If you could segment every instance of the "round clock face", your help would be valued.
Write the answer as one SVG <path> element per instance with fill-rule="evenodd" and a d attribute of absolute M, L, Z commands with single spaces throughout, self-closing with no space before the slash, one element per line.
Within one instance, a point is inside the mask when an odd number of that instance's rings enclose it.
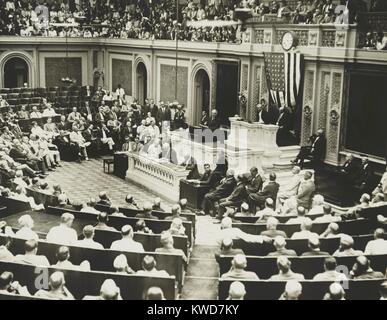
<path fill-rule="evenodd" d="M 294 45 L 294 37 L 292 33 L 288 32 L 284 34 L 282 40 L 282 45 L 283 49 L 287 51 L 291 49 Z"/>

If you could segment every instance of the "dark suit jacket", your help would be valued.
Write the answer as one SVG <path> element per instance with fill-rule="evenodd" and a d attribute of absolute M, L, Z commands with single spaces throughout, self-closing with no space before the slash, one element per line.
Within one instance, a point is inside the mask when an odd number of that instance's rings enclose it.
<path fill-rule="evenodd" d="M 234 177 L 230 178 L 225 178 L 215 190 L 211 192 L 211 195 L 215 198 L 221 199 L 226 198 L 232 193 L 236 185 L 236 181 Z"/>
<path fill-rule="evenodd" d="M 373 171 L 370 164 L 368 164 L 364 169 L 364 165 L 362 165 L 359 169 L 356 180 L 356 183 L 359 185 L 363 183 L 364 183 L 367 185 L 368 185 L 372 182 L 373 172 Z"/>
<path fill-rule="evenodd" d="M 219 183 L 222 178 L 222 174 L 215 170 L 208 174 L 205 173 L 200 180 L 202 182 L 210 187 L 211 189 L 216 187 Z"/>
<path fill-rule="evenodd" d="M 321 137 L 316 137 L 315 141 L 312 144 L 312 149 L 311 154 L 315 160 L 324 160 L 326 151 L 326 140 L 325 136 L 319 136 Z"/>
<path fill-rule="evenodd" d="M 157 115 L 157 121 L 160 122 L 167 121 L 171 121 L 171 111 L 169 107 L 165 107 L 164 112 L 161 106 L 158 110 Z"/>
<path fill-rule="evenodd" d="M 214 131 L 220 128 L 221 124 L 219 117 L 218 116 L 214 118 L 210 118 L 208 122 L 208 126 L 211 131 Z"/>
<path fill-rule="evenodd" d="M 259 174 L 253 178 L 250 178 L 249 184 L 248 184 L 247 188 L 247 192 L 248 194 L 252 193 L 256 193 L 262 189 L 262 186 L 263 182 L 262 178 Z"/>
<path fill-rule="evenodd" d="M 279 112 L 277 108 L 275 107 L 268 107 L 268 109 L 266 110 L 262 110 L 262 112 L 261 113 L 257 113 L 257 122 L 260 122 L 261 120 L 266 124 L 276 124 L 279 116 Z"/>
<path fill-rule="evenodd" d="M 247 195 L 246 189 L 244 183 L 238 183 L 236 187 L 229 197 L 228 198 L 229 201 L 237 203 L 241 203 L 246 199 Z"/>
<path fill-rule="evenodd" d="M 148 112 L 150 112 L 152 117 L 153 117 L 157 120 L 158 113 L 158 109 L 159 109 L 157 105 L 153 104 L 154 105 L 150 105 L 149 108 Z"/>
<path fill-rule="evenodd" d="M 199 179 L 200 177 L 196 160 L 192 157 L 189 157 L 191 158 L 180 165 L 183 166 L 187 169 L 186 170 L 190 171 L 188 177 L 187 175 L 187 180 L 195 179 Z"/>
<path fill-rule="evenodd" d="M 347 177 L 351 180 L 353 180 L 355 177 L 357 173 L 357 166 L 354 160 L 348 160 L 343 164 L 342 169 Z"/>
<path fill-rule="evenodd" d="M 280 187 L 278 183 L 271 181 L 264 187 L 264 189 L 263 190 L 255 194 L 252 194 L 253 197 L 256 202 L 264 203 L 267 200 L 265 199 L 271 198 L 274 202 L 275 203 L 276 201 L 278 192 Z"/>

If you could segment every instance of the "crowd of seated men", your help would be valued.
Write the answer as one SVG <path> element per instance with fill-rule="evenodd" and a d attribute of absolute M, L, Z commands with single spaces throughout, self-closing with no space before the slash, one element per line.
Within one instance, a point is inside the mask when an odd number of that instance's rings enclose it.
<path fill-rule="evenodd" d="M 58 220 L 58 225 L 51 228 L 43 240 L 30 214 L 25 214 L 19 217 L 17 228 L 12 228 L 2 221 L 0 223 L 1 236 L 0 255 L 0 261 L 12 262 L 44 267 L 50 267 L 47 257 L 43 255 L 38 255 L 38 247 L 40 240 L 59 245 L 56 254 L 57 262 L 51 266 L 57 269 L 69 270 L 90 271 L 90 262 L 86 260 L 78 265 L 72 264 L 69 246 L 104 250 L 103 245 L 94 240 L 95 232 L 100 230 L 114 232 L 119 232 L 113 227 L 109 226 L 109 216 L 125 217 L 109 198 L 105 191 L 99 192 L 99 200 L 91 199 L 83 204 L 72 204 L 60 187 L 56 185 L 54 190 L 35 182 L 35 190 L 39 192 L 47 192 L 58 197 L 59 202 L 58 207 L 65 210 L 78 210 L 82 213 L 90 213 L 95 215 L 98 223 L 94 225 L 86 225 L 83 229 L 83 234 L 79 237 L 73 226 L 75 218 L 71 213 L 63 213 Z M 132 196 L 128 195 L 125 199 L 128 209 L 137 209 L 138 213 L 135 217 L 139 218 L 134 229 L 131 225 L 125 225 L 120 229 L 122 239 L 112 242 L 110 249 L 116 251 L 141 253 L 145 252 L 143 245 L 133 239 L 134 232 L 148 234 L 154 233 L 146 224 L 146 219 L 159 219 L 152 215 L 152 210 L 165 211 L 159 198 L 154 199 L 154 203 L 145 203 L 140 207 Z M 173 235 L 187 235 L 182 221 L 188 221 L 180 214 L 190 212 L 186 207 L 187 201 L 182 199 L 172 207 L 170 214 L 165 220 L 171 221 L 170 229 L 162 232 L 160 240 L 160 247 L 155 249 L 155 253 L 166 253 L 180 255 L 185 263 L 188 256 L 181 250 L 174 247 Z M 134 271 L 129 265 L 125 255 L 121 254 L 115 258 L 112 266 L 117 274 L 129 275 L 134 274 L 150 277 L 170 277 L 166 270 L 157 270 L 154 256 L 144 255 L 142 263 L 142 270 Z M 72 293 L 65 287 L 65 278 L 63 272 L 56 272 L 50 275 L 49 290 L 40 290 L 34 293 L 34 297 L 46 299 L 75 299 Z M 27 289 L 15 279 L 12 272 L 5 271 L 0 276 L 0 294 L 15 294 L 25 296 L 31 296 Z M 101 295 L 97 297 L 85 296 L 84 300 L 91 299 L 114 300 L 120 299 L 120 290 L 112 279 L 107 279 L 101 287 Z M 28 202 L 33 202 L 33 198 L 19 197 L 19 191 L 26 187 L 29 179 L 28 177 L 18 184 L 15 193 L 1 186 L 1 196 Z M 16 255 L 9 250 L 13 238 L 25 240 L 24 247 L 25 253 Z M 160 288 L 152 287 L 146 296 L 147 299 L 156 300 L 165 300 L 164 295 Z M 96 209 L 97 205 L 111 207 L 110 213 L 102 212 Z"/>
<path fill-rule="evenodd" d="M 46 91 L 40 104 L 28 108 L 24 105 L 11 105 L 7 101 L 6 94 L 0 95 L 1 105 L 1 144 L 7 152 L 13 149 L 14 158 L 24 158 L 28 165 L 37 161 L 43 174 L 48 167 L 49 171 L 59 164 L 61 154 L 67 160 L 89 160 L 89 154 L 98 155 L 102 153 L 111 153 L 115 151 L 136 151 L 156 159 L 162 154 L 172 162 L 177 164 L 176 154 L 171 150 L 169 130 L 187 129 L 184 106 L 180 105 L 177 101 L 167 102 L 160 101 L 158 105 L 151 99 L 147 99 L 143 105 L 139 104 L 136 100 L 128 102 L 123 88 L 119 84 L 117 90 L 113 93 L 100 87 L 96 90 L 89 86 L 77 90 L 77 101 L 73 103 L 69 102 L 62 103 L 58 97 L 56 91 Z M 32 154 L 27 154 L 23 147 L 33 145 Z M 74 88 L 62 88 L 59 94 L 66 93 Z"/>
<path fill-rule="evenodd" d="M 340 242 L 333 257 L 357 256 L 358 258 L 349 277 L 355 279 L 386 278 L 385 274 L 373 271 L 369 264 L 369 260 L 363 255 L 387 255 L 387 242 L 383 228 L 387 219 L 382 215 L 378 215 L 378 222 L 381 226 L 374 231 L 374 240 L 370 240 L 363 251 L 354 249 L 354 240 L 352 236 L 341 232 L 338 222 L 360 218 L 359 213 L 366 208 L 376 208 L 387 205 L 386 191 L 387 183 L 387 171 L 383 176 L 380 182 L 370 194 L 363 193 L 358 204 L 344 212 L 335 212 L 330 205 L 326 203 L 323 196 L 315 193 L 316 188 L 311 171 L 301 171 L 300 167 L 295 166 L 292 171 L 293 175 L 286 185 L 281 188 L 277 182 L 275 173 L 270 173 L 268 181 L 254 166 L 249 174 L 242 174 L 235 176 L 233 170 L 228 170 L 225 177 L 217 182 L 207 194 L 204 199 L 202 214 L 209 214 L 215 218 L 215 222 L 221 220 L 221 229 L 217 238 L 220 251 L 216 255 L 217 259 L 222 255 L 235 256 L 230 271 L 221 277 L 228 279 L 259 279 L 254 272 L 246 271 L 246 260 L 243 250 L 233 247 L 234 241 L 239 240 L 249 243 L 271 243 L 276 250 L 267 254 L 272 257 L 278 257 L 279 274 L 273 276 L 270 280 L 303 280 L 305 276 L 292 273 L 290 261 L 284 257 L 298 256 L 294 250 L 285 248 L 287 236 L 285 232 L 277 229 L 280 218 L 288 217 L 286 225 L 300 225 L 300 231 L 292 233 L 291 239 L 308 241 L 309 251 L 302 254 L 302 256 L 327 256 L 331 259 L 326 262 L 327 277 L 316 275 L 316 279 L 333 279 L 337 275 L 331 267 L 334 263 L 330 260 L 334 260 L 328 252 L 320 251 L 320 239 L 338 238 Z M 255 217 L 255 224 L 266 224 L 267 230 L 257 235 L 248 233 L 233 225 L 239 223 L 246 217 Z M 311 231 L 314 224 L 327 224 L 326 230 L 320 234 Z M 215 169 L 213 173 L 207 166 L 204 177 L 208 181 L 218 174 Z M 238 289 L 243 297 L 244 288 L 238 283 L 229 288 L 231 292 Z M 343 171 L 349 167 L 344 164 Z M 328 277 L 332 272 L 332 278 Z"/>
<path fill-rule="evenodd" d="M 230 21 L 236 20 L 235 13 L 236 8 L 243 8 L 249 10 L 252 15 L 259 16 L 263 18 L 267 15 L 275 16 L 278 21 L 292 23 L 303 23 L 310 24 L 333 23 L 339 24 L 355 22 L 357 9 L 354 1 L 348 0 L 335 1 L 329 0 L 301 0 L 289 6 L 287 1 L 283 0 L 263 2 L 257 0 L 203 1 L 196 3 L 192 0 L 180 8 L 179 17 L 177 21 L 175 1 L 154 1 L 150 4 L 145 2 L 127 1 L 111 1 L 107 2 L 96 0 L 72 1 L 54 1 L 49 4 L 40 5 L 38 1 L 20 1 L 16 2 L 3 0 L 0 13 L 0 34 L 7 35 L 60 37 L 81 37 L 90 38 L 94 37 L 115 38 L 158 39 L 183 40 L 239 43 L 241 39 L 241 29 L 234 26 L 213 27 L 205 26 L 194 27 L 190 25 L 191 21 L 215 20 Z M 63 23 L 72 24 L 69 28 L 64 28 Z"/>

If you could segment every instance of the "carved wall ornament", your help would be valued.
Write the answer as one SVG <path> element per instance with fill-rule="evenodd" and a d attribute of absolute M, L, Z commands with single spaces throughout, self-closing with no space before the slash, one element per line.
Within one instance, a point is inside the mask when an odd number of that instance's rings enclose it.
<path fill-rule="evenodd" d="M 338 110 L 334 109 L 332 109 L 329 114 L 330 118 L 330 124 L 336 126 L 338 125 L 340 117 Z"/>
<path fill-rule="evenodd" d="M 309 105 L 306 105 L 304 108 L 304 117 L 306 120 L 310 120 L 312 118 L 313 112 L 313 111 Z"/>
<path fill-rule="evenodd" d="M 271 44 L 272 32 L 270 31 L 264 31 L 264 44 Z"/>
<path fill-rule="evenodd" d="M 336 33 L 335 44 L 336 47 L 344 47 L 345 43 L 345 41 L 346 33 L 341 31 L 337 31 Z"/>
<path fill-rule="evenodd" d="M 314 32 L 310 31 L 309 34 L 309 45 L 312 46 L 316 46 L 317 44 L 318 32 Z"/>

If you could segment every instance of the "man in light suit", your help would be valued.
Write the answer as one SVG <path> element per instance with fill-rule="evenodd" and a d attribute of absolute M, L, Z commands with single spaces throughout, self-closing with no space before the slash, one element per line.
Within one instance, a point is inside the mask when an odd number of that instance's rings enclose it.
<path fill-rule="evenodd" d="M 275 205 L 280 185 L 276 182 L 276 175 L 275 173 L 271 173 L 269 177 L 269 183 L 264 187 L 262 191 L 255 193 L 251 193 L 248 198 L 250 209 L 253 214 L 255 214 L 258 206 L 262 210 L 265 204 L 266 200 L 266 199 L 271 198 L 273 201 Z"/>
<path fill-rule="evenodd" d="M 304 179 L 300 184 L 297 195 L 297 202 L 298 206 L 300 206 L 306 209 L 309 209 L 311 204 L 311 200 L 316 189 L 314 181 L 312 181 L 312 174 L 309 170 L 304 173 Z"/>

